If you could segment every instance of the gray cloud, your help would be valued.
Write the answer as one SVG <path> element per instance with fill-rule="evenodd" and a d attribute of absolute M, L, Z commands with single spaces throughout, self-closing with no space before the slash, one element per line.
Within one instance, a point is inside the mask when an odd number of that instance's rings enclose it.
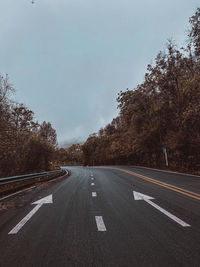
<path fill-rule="evenodd" d="M 133 88 L 142 81 L 147 65 L 164 46 L 168 38 L 172 38 L 182 45 L 185 40 L 185 32 L 188 26 L 188 18 L 194 13 L 199 1 L 193 0 L 162 1 L 158 0 L 144 0 L 140 1 L 128 0 L 119 1 L 71 0 L 36 0 L 33 6 L 29 0 L 1 0 L 0 5 L 1 14 L 0 19 L 0 72 L 9 74 L 12 82 L 17 89 L 16 100 L 23 102 L 33 110 L 40 121 L 45 120 L 50 121 L 57 131 L 59 143 L 78 139 L 83 140 L 91 133 L 95 132 L 101 127 L 107 124 L 117 113 L 117 108 L 116 98 L 119 91 L 128 87 Z"/>

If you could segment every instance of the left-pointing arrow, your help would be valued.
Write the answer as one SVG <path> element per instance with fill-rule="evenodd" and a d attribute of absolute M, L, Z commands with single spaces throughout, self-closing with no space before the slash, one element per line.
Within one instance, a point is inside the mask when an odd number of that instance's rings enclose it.
<path fill-rule="evenodd" d="M 31 204 L 33 204 L 37 206 L 35 207 L 20 221 L 8 234 L 17 234 L 18 232 L 25 224 L 39 209 L 43 204 L 49 204 L 53 203 L 52 196 L 53 195 L 49 195 L 49 196 L 43 198 Z"/>

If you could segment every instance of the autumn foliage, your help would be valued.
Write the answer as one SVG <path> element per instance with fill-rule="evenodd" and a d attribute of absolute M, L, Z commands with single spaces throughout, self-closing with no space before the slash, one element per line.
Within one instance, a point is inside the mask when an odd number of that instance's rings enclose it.
<path fill-rule="evenodd" d="M 50 123 L 44 122 L 41 124 L 34 120 L 34 112 L 22 104 L 15 103 L 10 100 L 10 94 L 14 92 L 13 86 L 9 83 L 8 75 L 4 76 L 0 76 L 0 177 L 21 174 L 31 172 L 47 170 L 52 169 L 52 161 L 54 157 L 55 149 L 57 143 L 56 138 L 56 131 L 52 128 Z"/>
<path fill-rule="evenodd" d="M 190 30 L 186 47 L 178 48 L 172 41 L 168 41 L 166 51 L 159 52 L 153 65 L 148 65 L 147 72 L 143 83 L 138 85 L 136 89 L 130 90 L 120 91 L 117 99 L 119 111 L 119 116 L 104 128 L 99 130 L 99 132 L 90 136 L 82 147 L 83 155 L 83 160 L 85 165 L 120 164 L 134 164 L 155 167 L 165 167 L 164 155 L 162 151 L 163 146 L 167 149 L 169 163 L 169 167 L 173 169 L 196 171 L 200 170 L 200 8 L 198 8 L 195 13 L 190 19 Z"/>
<path fill-rule="evenodd" d="M 120 91 L 117 98 L 119 115 L 97 133 L 91 135 L 83 145 L 73 145 L 66 149 L 56 147 L 56 133 L 49 123 L 43 122 L 40 126 L 39 122 L 34 121 L 33 112 L 22 104 L 11 103 L 9 96 L 14 90 L 6 77 L 0 76 L 0 175 L 8 175 L 26 172 L 40 171 L 50 169 L 53 160 L 56 164 L 73 164 L 96 165 L 130 164 L 161 168 L 165 167 L 163 148 L 167 150 L 169 165 L 169 169 L 182 170 L 198 173 L 200 169 L 200 8 L 198 8 L 193 16 L 189 19 L 190 25 L 190 30 L 187 37 L 188 41 L 185 47 L 179 48 L 172 41 L 168 41 L 165 51 L 159 52 L 153 65 L 147 65 L 147 72 L 142 83 L 132 90 L 128 89 Z"/>

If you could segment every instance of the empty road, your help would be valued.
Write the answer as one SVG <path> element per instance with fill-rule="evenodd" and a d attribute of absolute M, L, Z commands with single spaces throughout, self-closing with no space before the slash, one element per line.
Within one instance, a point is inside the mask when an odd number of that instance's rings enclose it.
<path fill-rule="evenodd" d="M 70 177 L 49 183 L 45 183 L 41 186 L 0 201 L 0 267 L 10 266 L 21 267 L 50 266 L 54 267 L 71 266 L 83 267 L 108 266 L 132 266 L 148 266 L 159 267 L 172 266 L 176 267 L 191 266 L 200 266 L 200 177 L 141 168 L 131 167 L 116 166 L 112 167 L 65 167 L 70 173 Z"/>

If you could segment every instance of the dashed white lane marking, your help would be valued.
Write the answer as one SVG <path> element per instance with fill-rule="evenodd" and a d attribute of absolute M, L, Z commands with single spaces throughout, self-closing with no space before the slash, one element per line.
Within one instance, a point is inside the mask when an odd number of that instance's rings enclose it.
<path fill-rule="evenodd" d="M 97 226 L 98 231 L 106 231 L 106 229 L 102 216 L 95 216 L 95 218 Z"/>
<path fill-rule="evenodd" d="M 91 180 L 94 180 L 94 178 L 91 178 Z"/>
<path fill-rule="evenodd" d="M 96 184 L 92 183 L 91 182 L 91 186 L 94 186 Z"/>
<path fill-rule="evenodd" d="M 96 192 L 92 192 L 92 197 L 97 197 L 97 193 Z"/>

